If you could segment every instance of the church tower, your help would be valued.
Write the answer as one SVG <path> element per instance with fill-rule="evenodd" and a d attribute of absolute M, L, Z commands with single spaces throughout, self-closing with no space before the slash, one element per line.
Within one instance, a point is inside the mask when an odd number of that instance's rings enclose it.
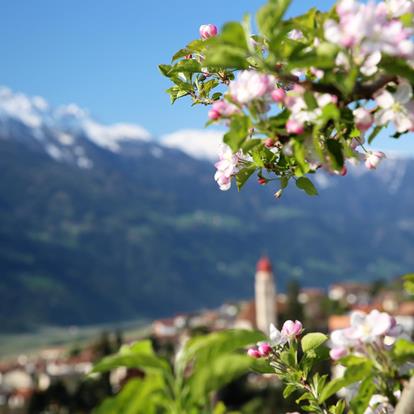
<path fill-rule="evenodd" d="M 277 324 L 276 293 L 276 287 L 274 281 L 272 269 L 272 265 L 268 257 L 264 256 L 257 263 L 255 279 L 255 296 L 256 318 L 256 322 L 257 328 L 267 334 L 269 334 L 269 327 L 271 323 Z"/>

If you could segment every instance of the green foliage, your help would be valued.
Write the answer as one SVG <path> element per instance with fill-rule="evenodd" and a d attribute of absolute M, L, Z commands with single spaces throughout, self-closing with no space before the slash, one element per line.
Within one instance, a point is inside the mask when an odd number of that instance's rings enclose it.
<path fill-rule="evenodd" d="M 313 196 L 318 195 L 318 193 L 315 187 L 311 181 L 311 180 L 306 177 L 299 177 L 296 181 L 296 186 L 306 192 L 308 195 Z"/>
<path fill-rule="evenodd" d="M 308 353 L 306 352 L 312 351 L 316 349 L 322 345 L 328 340 L 327 336 L 321 333 L 309 333 L 302 338 L 301 343 L 302 348 L 303 352 Z"/>
<path fill-rule="evenodd" d="M 409 294 L 414 295 L 414 274 L 408 274 L 403 276 L 404 286 L 404 288 Z"/>
<path fill-rule="evenodd" d="M 149 341 L 143 341 L 124 347 L 116 354 L 105 358 L 94 367 L 93 374 L 110 371 L 119 367 L 136 368 L 145 372 L 145 378 L 131 381 L 116 396 L 108 399 L 94 412 L 98 414 L 121 412 L 138 414 L 143 413 L 174 413 L 178 414 L 213 413 L 225 412 L 224 404 L 210 405 L 210 394 L 244 374 L 255 366 L 256 360 L 238 352 L 243 348 L 263 338 L 263 334 L 254 331 L 230 330 L 197 337 L 189 340 L 175 359 L 174 372 L 168 362 L 155 354 Z"/>
<path fill-rule="evenodd" d="M 350 364 L 347 368 L 342 376 L 335 379 L 329 382 L 321 393 L 319 400 L 320 404 L 324 402 L 333 395 L 343 388 L 363 380 L 370 375 L 372 369 L 373 363 L 366 359 L 361 359 L 360 361 Z"/>

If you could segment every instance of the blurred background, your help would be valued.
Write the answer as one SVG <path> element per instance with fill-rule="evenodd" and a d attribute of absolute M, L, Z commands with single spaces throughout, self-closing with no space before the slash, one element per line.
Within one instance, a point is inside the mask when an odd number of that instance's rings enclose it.
<path fill-rule="evenodd" d="M 205 127 L 207 108 L 191 108 L 186 98 L 172 106 L 164 90 L 170 86 L 157 69 L 159 63 L 168 63 L 172 54 L 197 36 L 200 24 L 240 20 L 247 11 L 253 13 L 263 4 L 263 0 L 209 1 L 144 2 L 131 0 L 0 1 L 0 157 L 0 413 L 90 412 L 114 386 L 108 377 L 92 383 L 83 380 L 94 360 L 117 350 L 122 343 L 150 335 L 163 353 L 172 352 L 184 332 L 204 332 L 237 326 L 254 327 L 256 322 L 254 296 L 256 263 L 270 262 L 266 268 L 273 276 L 277 290 L 276 305 L 281 316 L 307 319 L 314 327 L 325 331 L 346 325 L 343 318 L 350 309 L 380 307 L 400 317 L 411 331 L 414 324 L 414 305 L 402 292 L 398 277 L 414 269 L 414 187 L 413 136 L 407 135 L 397 142 L 384 134 L 375 143 L 389 158 L 374 172 L 354 166 L 345 178 L 320 173 L 315 177 L 320 196 L 312 199 L 295 191 L 288 191 L 281 200 L 274 200 L 272 185 L 260 186 L 253 180 L 243 193 L 219 191 L 213 179 L 216 154 L 223 130 Z M 290 9 L 291 16 L 307 11 L 310 3 L 297 0 Z M 332 1 L 322 0 L 317 7 L 327 10 L 334 5 Z M 277 412 L 273 400 L 261 412 Z"/>

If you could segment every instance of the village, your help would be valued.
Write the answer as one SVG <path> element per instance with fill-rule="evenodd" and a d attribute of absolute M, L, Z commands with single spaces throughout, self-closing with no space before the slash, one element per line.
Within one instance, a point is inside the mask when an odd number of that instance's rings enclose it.
<path fill-rule="evenodd" d="M 328 333 L 349 326 L 349 315 L 351 311 L 359 310 L 367 313 L 374 309 L 384 311 L 394 316 L 406 337 L 414 338 L 414 301 L 403 291 L 400 279 L 387 283 L 344 282 L 333 284 L 326 290 L 320 288 L 302 287 L 296 282 L 289 283 L 286 292 L 278 292 L 277 275 L 268 257 L 263 257 L 258 261 L 254 278 L 255 288 L 255 298 L 251 300 L 227 303 L 217 308 L 176 315 L 169 318 L 156 320 L 152 323 L 150 336 L 156 350 L 168 356 L 173 355 L 190 337 L 199 334 L 228 329 L 259 329 L 268 334 L 269 324 L 281 325 L 285 319 L 301 319 L 307 331 L 317 330 Z M 74 352 L 64 347 L 50 347 L 30 355 L 23 355 L 0 362 L 0 414 L 21 414 L 41 412 L 39 407 L 46 404 L 59 406 L 63 401 L 75 400 L 80 401 L 84 398 L 85 411 L 104 396 L 117 392 L 131 377 L 144 374 L 123 368 L 115 370 L 107 377 L 98 379 L 87 377 L 94 363 L 103 357 L 117 351 L 125 342 L 119 333 L 112 335 L 104 332 L 99 340 Z"/>

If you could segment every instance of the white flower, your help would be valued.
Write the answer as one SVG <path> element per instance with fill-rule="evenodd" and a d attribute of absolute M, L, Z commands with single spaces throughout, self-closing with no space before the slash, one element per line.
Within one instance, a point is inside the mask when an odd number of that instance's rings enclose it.
<path fill-rule="evenodd" d="M 270 334 L 269 336 L 271 343 L 272 346 L 277 346 L 286 344 L 288 342 L 288 338 L 279 330 L 272 324 L 270 326 Z"/>
<path fill-rule="evenodd" d="M 374 152 L 370 152 L 366 155 L 365 164 L 366 168 L 369 169 L 376 169 L 379 164 L 385 156 L 385 154 L 381 151 L 372 151 Z"/>
<path fill-rule="evenodd" d="M 406 81 L 400 81 L 400 82 L 395 93 L 390 93 L 388 90 L 384 89 L 374 97 L 380 109 L 375 113 L 375 120 L 378 125 L 385 125 L 391 121 L 395 124 L 397 132 L 404 132 L 413 128 L 414 126 L 414 111 L 412 98 L 413 94 L 411 85 Z"/>
<path fill-rule="evenodd" d="M 391 17 L 399 17 L 405 14 L 414 12 L 414 4 L 412 0 L 385 0 L 385 5 L 387 10 Z"/>
<path fill-rule="evenodd" d="M 356 311 L 351 314 L 351 328 L 352 330 L 351 337 L 362 342 L 372 342 L 377 341 L 378 337 L 385 336 L 391 328 L 393 324 L 392 316 L 384 312 L 379 312 L 378 310 L 374 310 L 367 314 L 363 312 Z"/>
<path fill-rule="evenodd" d="M 217 183 L 222 191 L 226 191 L 230 189 L 231 185 L 231 180 L 232 176 L 238 172 L 238 162 L 239 164 L 241 154 L 233 154 L 232 150 L 226 144 L 222 144 L 220 148 L 219 155 L 219 161 L 215 163 L 216 171 L 214 178 Z"/>
<path fill-rule="evenodd" d="M 243 71 L 239 74 L 238 78 L 230 83 L 229 88 L 230 95 L 232 96 L 235 101 L 241 104 L 247 104 L 256 99 L 264 98 L 270 101 L 271 99 L 270 95 L 276 86 L 276 80 L 272 75 L 263 74 L 253 70 L 249 70 L 247 71 Z"/>
<path fill-rule="evenodd" d="M 384 396 L 377 394 L 375 394 L 371 397 L 368 408 L 364 411 L 364 414 L 393 414 L 395 410 L 394 409 L 389 402 L 388 398 Z"/>

